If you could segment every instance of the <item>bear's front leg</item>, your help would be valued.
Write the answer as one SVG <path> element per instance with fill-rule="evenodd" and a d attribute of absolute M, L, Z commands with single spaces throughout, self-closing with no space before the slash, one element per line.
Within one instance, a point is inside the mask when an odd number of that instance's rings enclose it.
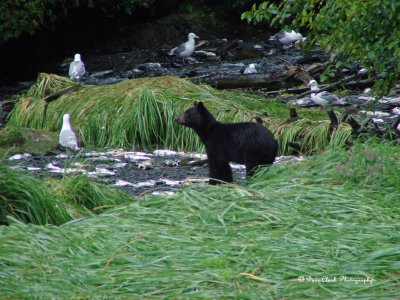
<path fill-rule="evenodd" d="M 259 168 L 259 164 L 255 163 L 248 163 L 248 162 L 245 164 L 246 168 L 246 176 L 250 176 L 254 175 L 255 171 L 255 168 L 256 170 L 258 166 Z"/>
<path fill-rule="evenodd" d="M 231 168 L 228 162 L 225 162 L 209 158 L 209 178 L 210 176 L 209 184 L 213 185 L 220 184 L 224 182 L 228 182 L 229 183 L 233 181 L 232 172 Z"/>

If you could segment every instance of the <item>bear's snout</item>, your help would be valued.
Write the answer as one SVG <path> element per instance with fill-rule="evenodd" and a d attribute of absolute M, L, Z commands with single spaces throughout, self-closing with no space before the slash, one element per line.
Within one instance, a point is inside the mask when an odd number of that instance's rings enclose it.
<path fill-rule="evenodd" d="M 178 124 L 183 125 L 185 122 L 185 117 L 182 113 L 181 115 L 178 115 L 175 120 Z"/>

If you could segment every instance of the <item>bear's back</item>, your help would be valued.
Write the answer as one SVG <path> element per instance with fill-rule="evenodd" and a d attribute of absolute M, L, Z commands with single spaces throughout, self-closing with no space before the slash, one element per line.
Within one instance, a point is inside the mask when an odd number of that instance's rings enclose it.
<path fill-rule="evenodd" d="M 204 141 L 208 155 L 216 156 L 227 161 L 239 163 L 243 164 L 250 160 L 261 161 L 266 164 L 270 164 L 274 161 L 278 151 L 278 144 L 273 135 L 267 128 L 260 124 L 249 122 L 242 122 L 240 123 L 217 123 L 210 131 L 206 140 Z"/>

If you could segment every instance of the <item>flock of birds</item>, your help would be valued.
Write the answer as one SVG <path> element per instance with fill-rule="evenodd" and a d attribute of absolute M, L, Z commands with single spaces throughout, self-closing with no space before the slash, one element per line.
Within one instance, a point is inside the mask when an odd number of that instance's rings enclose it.
<path fill-rule="evenodd" d="M 63 122 L 61 131 L 59 137 L 59 141 L 62 146 L 68 149 L 77 150 L 81 149 L 82 146 L 75 131 L 70 122 L 70 115 L 66 113 L 63 117 Z M 326 91 L 319 92 L 320 90 L 317 81 L 311 80 L 308 85 L 311 91 L 311 98 L 314 103 L 323 107 L 325 107 L 340 102 L 339 98 L 335 95 Z M 182 59 L 185 65 L 185 59 L 191 56 L 195 49 L 195 39 L 200 39 L 195 33 L 189 33 L 187 41 L 172 49 L 168 54 Z M 270 37 L 270 41 L 279 43 L 285 48 L 306 40 L 300 33 L 298 33 L 293 30 L 289 32 L 288 31 L 280 32 Z M 70 64 L 69 71 L 69 75 L 70 79 L 79 82 L 81 81 L 86 72 L 85 66 L 81 59 L 80 54 L 75 54 L 74 59 Z M 257 73 L 256 64 L 252 63 L 240 71 L 245 75 Z"/>

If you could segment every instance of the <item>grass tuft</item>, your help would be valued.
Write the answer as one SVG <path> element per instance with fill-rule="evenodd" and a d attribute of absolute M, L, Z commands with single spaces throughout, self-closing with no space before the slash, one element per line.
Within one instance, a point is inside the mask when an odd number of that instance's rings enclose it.
<path fill-rule="evenodd" d="M 90 180 L 86 175 L 77 175 L 75 176 L 66 176 L 61 180 L 53 181 L 53 185 L 50 185 L 51 189 L 56 196 L 64 202 L 67 203 L 78 206 L 82 206 L 96 213 L 100 213 L 107 209 L 108 209 L 122 203 L 126 203 L 132 201 L 132 197 L 131 197 L 117 189 L 111 188 L 103 184 L 95 183 Z"/>
<path fill-rule="evenodd" d="M 19 129 L 11 127 L 10 127 L 0 130 L 0 148 L 15 147 L 21 146 L 26 142 L 26 138 L 23 133 Z"/>
<path fill-rule="evenodd" d="M 45 224 L 54 224 L 59 225 L 71 219 L 64 208 L 63 204 L 53 197 L 51 193 L 45 189 L 41 181 L 23 173 L 9 169 L 0 163 L 0 224 L 8 224 L 7 216 L 10 216 L 21 221 L 26 223 Z"/>
<path fill-rule="evenodd" d="M 86 217 L 101 213 L 108 209 L 123 203 L 128 203 L 134 200 L 132 197 L 118 189 L 90 181 L 88 177 L 84 175 L 74 176 L 67 176 L 60 180 L 45 178 L 37 179 L 30 175 L 20 171 L 16 171 L 6 167 L 0 163 L 0 224 L 8 224 L 10 217 L 23 223 L 46 224 L 60 225 L 73 219 Z"/>
<path fill-rule="evenodd" d="M 265 118 L 264 121 L 266 125 L 274 134 L 278 139 L 280 147 L 279 152 L 283 155 L 291 152 L 289 144 L 291 142 L 298 142 L 301 146 L 301 153 L 310 153 L 315 152 L 320 153 L 329 148 L 342 147 L 350 143 L 352 139 L 352 129 L 350 125 L 346 123 L 342 123 L 335 129 L 331 129 L 330 122 L 329 120 L 313 121 L 305 118 L 292 122 L 279 118 Z"/>
<path fill-rule="evenodd" d="M 0 131 L 0 158 L 4 157 L 8 154 L 22 153 L 27 152 L 33 154 L 42 154 L 51 151 L 55 150 L 58 144 L 58 133 L 50 132 L 46 130 L 40 129 L 23 128 L 19 128 L 12 126 L 8 126 Z"/>

